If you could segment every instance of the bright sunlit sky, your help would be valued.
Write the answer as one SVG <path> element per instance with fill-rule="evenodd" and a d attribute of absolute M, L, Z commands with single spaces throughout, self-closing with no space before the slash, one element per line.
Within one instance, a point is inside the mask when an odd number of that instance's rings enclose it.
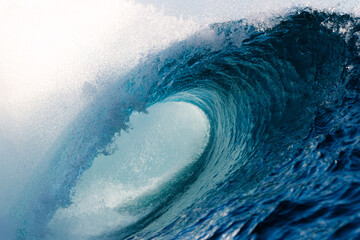
<path fill-rule="evenodd" d="M 201 24 L 212 22 L 234 19 L 245 16 L 251 16 L 258 12 L 274 12 L 298 4 L 307 5 L 309 1 L 289 1 L 285 2 L 278 0 L 273 1 L 253 0 L 234 0 L 226 1 L 206 0 L 192 1 L 188 0 L 178 1 L 174 0 L 164 1 L 157 0 L 119 1 L 112 0 L 104 1 L 88 0 L 42 1 L 38 0 L 26 1 L 0 0 L 0 84 L 1 90 L 0 107 L 10 112 L 20 105 L 34 101 L 40 96 L 46 95 L 54 91 L 77 88 L 87 79 L 91 80 L 102 67 L 112 65 L 121 65 L 114 62 L 126 61 L 124 58 L 115 57 L 111 49 L 127 48 L 131 38 L 135 41 L 141 38 L 142 43 L 132 46 L 132 51 L 129 55 L 135 57 L 134 52 L 146 51 L 147 47 L 143 47 L 146 40 L 152 41 L 152 45 L 165 45 L 160 40 L 151 38 L 144 28 L 149 27 L 140 24 L 143 16 L 148 14 L 148 23 L 153 21 L 152 25 L 157 23 L 153 20 L 160 19 L 165 15 L 177 17 L 172 22 L 179 27 L 189 26 L 180 22 L 189 20 Z M 314 5 L 337 8 L 357 12 L 359 4 L 349 3 L 350 1 L 322 1 L 315 1 Z M 165 30 L 173 30 L 169 27 L 157 35 L 162 36 L 172 33 Z M 192 32 L 195 28 L 183 32 L 179 36 Z M 167 37 L 168 42 L 177 37 Z M 124 39 L 128 34 L 128 42 Z"/>
<path fill-rule="evenodd" d="M 63 105 L 68 109 L 81 105 L 81 90 L 85 81 L 93 83 L 100 79 L 105 81 L 104 73 L 114 72 L 120 73 L 129 69 L 149 52 L 164 48 L 172 42 L 181 40 L 198 30 L 201 25 L 216 22 L 238 19 L 244 17 L 248 18 L 263 19 L 295 5 L 310 6 L 359 13 L 359 1 L 330 1 L 320 0 L 316 1 L 300 0 L 283 1 L 279 0 L 238 0 L 220 1 L 216 0 L 182 1 L 139 0 L 135 1 L 119 0 L 100 1 L 96 0 L 0 0 L 0 132 L 18 126 L 40 112 L 50 118 L 53 113 L 45 113 L 50 109 L 55 112 L 55 105 Z M 44 111 L 44 106 L 49 109 Z"/>

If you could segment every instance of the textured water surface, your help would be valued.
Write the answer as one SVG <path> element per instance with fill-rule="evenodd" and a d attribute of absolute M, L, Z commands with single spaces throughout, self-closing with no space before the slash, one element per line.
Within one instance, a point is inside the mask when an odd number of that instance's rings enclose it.
<path fill-rule="evenodd" d="M 329 239 L 360 239 L 360 98 L 359 94 L 360 58 L 360 19 L 345 14 L 315 11 L 310 9 L 301 9 L 273 19 L 271 26 L 255 25 L 244 20 L 213 24 L 190 37 L 148 57 L 128 73 L 102 91 L 93 94 L 92 100 L 51 148 L 46 164 L 41 165 L 23 193 L 25 197 L 13 211 L 18 223 L 17 239 Z M 167 115 L 174 115 L 176 120 L 163 121 L 159 129 L 135 136 L 153 141 L 166 141 L 148 137 L 160 134 L 162 128 L 176 126 L 196 115 L 197 122 L 189 132 L 164 130 L 166 140 L 172 134 L 186 133 L 185 138 L 194 139 L 193 155 L 167 164 L 157 152 L 136 150 L 143 157 L 152 156 L 153 161 L 131 162 L 109 168 L 111 176 L 98 164 L 100 158 L 122 153 L 115 146 L 121 130 L 128 130 L 131 113 L 148 111 L 164 103 L 171 104 L 182 102 L 196 106 L 179 108 L 180 114 L 167 110 Z M 98 199 L 97 190 L 104 204 L 88 206 L 82 199 Z M 102 181 L 106 176 L 107 182 L 86 192 L 86 183 Z M 103 190 L 114 183 L 112 195 Z M 175 160 L 175 150 L 171 150 L 170 158 Z"/>

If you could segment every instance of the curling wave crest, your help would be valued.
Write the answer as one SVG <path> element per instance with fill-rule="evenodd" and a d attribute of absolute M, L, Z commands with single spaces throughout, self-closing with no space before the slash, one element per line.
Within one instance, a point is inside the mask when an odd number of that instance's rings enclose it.
<path fill-rule="evenodd" d="M 75 239 L 83 238 L 106 239 L 229 239 L 238 238 L 270 239 L 329 238 L 359 238 L 360 204 L 360 149 L 359 145 L 360 127 L 359 77 L 360 71 L 360 19 L 350 15 L 301 9 L 273 20 L 271 26 L 255 25 L 244 20 L 213 24 L 183 41 L 173 44 L 164 50 L 153 54 L 105 89 L 94 93 L 89 104 L 58 139 L 47 156 L 48 161 L 42 164 L 24 192 L 25 200 L 14 210 L 19 223 L 17 234 L 18 239 L 54 239 L 66 236 Z M 129 122 L 135 135 L 150 140 L 144 145 L 135 139 L 133 143 L 140 155 L 133 160 L 125 148 L 130 142 L 120 131 L 128 130 Z M 167 128 L 183 124 L 183 128 L 168 132 L 159 141 L 156 123 L 163 126 L 166 122 Z M 135 112 L 148 112 L 150 120 L 142 120 L 137 126 Z M 117 154 L 125 158 L 114 170 L 112 160 L 106 160 Z M 165 139 L 176 144 L 173 149 L 158 142 Z M 155 120 L 150 132 L 145 125 Z M 160 116 L 173 116 L 164 122 Z M 123 188 L 124 184 L 133 185 L 133 189 Z M 102 173 L 107 166 L 112 174 Z M 65 234 L 72 226 L 75 231 Z M 161 156 L 167 156 L 168 160 L 161 160 Z M 97 166 L 99 161 L 108 162 Z M 188 141 L 191 146 L 182 145 Z M 110 192 L 110 198 L 103 197 Z"/>

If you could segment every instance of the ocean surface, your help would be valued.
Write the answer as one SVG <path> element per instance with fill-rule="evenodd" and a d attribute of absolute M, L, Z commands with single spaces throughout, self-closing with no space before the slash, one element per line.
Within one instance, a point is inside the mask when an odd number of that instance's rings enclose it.
<path fill-rule="evenodd" d="M 114 71 L 105 76 L 112 81 L 101 82 L 102 75 L 97 75 L 99 82 L 85 82 L 80 88 L 85 98 L 58 131 L 54 139 L 44 141 L 43 155 L 29 154 L 39 159 L 26 171 L 27 165 L 22 163 L 13 172 L 26 176 L 21 180 L 7 181 L 1 202 L 5 208 L 0 215 L 0 239 L 281 239 L 360 239 L 360 20 L 355 14 L 309 7 L 294 7 L 282 12 L 264 17 L 267 21 L 240 18 L 203 25 L 188 33 L 178 41 L 170 41 L 133 62 L 128 62 L 128 70 L 118 74 Z M 9 162 L 16 146 L 4 136 L 2 142 L 4 162 Z M 57 126 L 56 121 L 52 122 L 47 118 L 47 122 L 38 125 Z M 5 170 L 1 170 L 1 179 L 9 179 Z M 56 117 L 69 110 L 65 106 Z M 32 139 L 46 138 L 36 134 Z"/>

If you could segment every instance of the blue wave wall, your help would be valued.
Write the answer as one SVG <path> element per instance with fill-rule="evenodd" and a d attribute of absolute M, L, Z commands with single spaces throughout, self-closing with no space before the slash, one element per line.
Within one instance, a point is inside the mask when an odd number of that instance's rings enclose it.
<path fill-rule="evenodd" d="M 30 200 L 23 204 L 18 233 L 18 238 L 31 239 L 43 238 L 47 233 L 44 227 L 58 208 L 70 205 L 71 190 L 83 172 L 91 166 L 94 158 L 101 153 L 107 155 L 106 147 L 112 140 L 115 133 L 128 128 L 129 117 L 133 111 L 145 112 L 149 106 L 164 101 L 182 101 L 197 105 L 206 115 L 210 124 L 210 139 L 202 155 L 152 194 L 145 196 L 135 204 L 121 207 L 118 212 L 138 212 L 151 206 L 151 212 L 129 227 L 110 230 L 95 239 L 152 239 L 191 239 L 252 238 L 256 239 L 343 238 L 359 238 L 360 181 L 359 114 L 359 37 L 360 29 L 359 20 L 348 15 L 332 14 L 304 9 L 275 20 L 274 26 L 264 30 L 248 24 L 245 20 L 215 24 L 207 30 L 215 33 L 209 38 L 200 33 L 157 54 L 148 58 L 120 81 L 115 83 L 105 91 L 94 96 L 94 100 L 57 142 L 50 154 L 52 160 L 38 169 L 38 178 L 31 183 L 27 195 Z"/>

